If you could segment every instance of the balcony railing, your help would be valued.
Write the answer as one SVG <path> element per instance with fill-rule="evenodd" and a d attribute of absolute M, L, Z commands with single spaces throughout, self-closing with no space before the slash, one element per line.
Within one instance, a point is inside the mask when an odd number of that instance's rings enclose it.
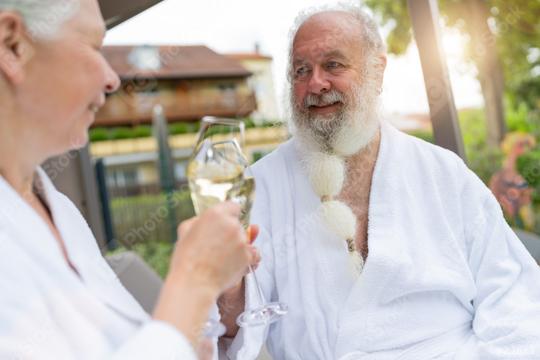
<path fill-rule="evenodd" d="M 188 120 L 195 120 L 207 115 L 226 117 L 244 117 L 256 110 L 256 99 L 253 93 L 240 93 L 232 91 L 206 94 L 188 95 L 172 92 L 138 93 L 129 94 L 121 93 L 109 97 L 105 105 L 98 113 L 94 126 L 106 126 L 133 125 L 151 123 L 152 119 L 152 110 L 156 104 L 163 106 L 165 115 L 169 121 Z"/>

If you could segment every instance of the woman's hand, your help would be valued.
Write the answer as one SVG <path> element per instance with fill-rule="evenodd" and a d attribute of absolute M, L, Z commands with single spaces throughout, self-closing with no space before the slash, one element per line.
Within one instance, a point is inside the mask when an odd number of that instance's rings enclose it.
<path fill-rule="evenodd" d="M 218 306 L 220 310 L 222 321 L 226 328 L 226 332 L 225 336 L 230 337 L 234 337 L 238 331 L 239 327 L 236 323 L 236 319 L 245 308 L 245 282 L 243 277 L 238 283 L 224 291 L 218 299 Z M 258 251 L 255 247 L 251 246 L 250 249 L 252 256 L 251 266 L 254 271 L 256 269 L 261 259 L 261 257 Z M 248 232 L 250 243 L 253 243 L 259 234 L 259 229 L 257 225 L 251 225 Z M 249 268 L 245 268 L 244 275 L 245 275 L 249 272 Z"/>
<path fill-rule="evenodd" d="M 245 232 L 238 219 L 240 215 L 240 206 L 230 202 L 220 204 L 208 210 L 200 216 L 184 222 L 178 228 L 178 241 L 171 261 L 170 272 L 173 276 L 177 272 L 187 273 L 202 286 L 205 286 L 216 291 L 216 296 L 240 281 L 248 265 L 253 262 L 255 253 L 249 243 Z"/>
<path fill-rule="evenodd" d="M 239 221 L 240 209 L 238 205 L 228 202 L 217 205 L 199 216 L 184 222 L 179 226 L 178 233 L 179 238 L 172 257 L 170 268 L 153 315 L 155 319 L 170 323 L 182 332 L 193 344 L 194 348 L 198 348 L 204 326 L 208 316 L 210 308 L 222 292 L 240 282 L 249 264 L 253 263 L 256 256 Z"/>

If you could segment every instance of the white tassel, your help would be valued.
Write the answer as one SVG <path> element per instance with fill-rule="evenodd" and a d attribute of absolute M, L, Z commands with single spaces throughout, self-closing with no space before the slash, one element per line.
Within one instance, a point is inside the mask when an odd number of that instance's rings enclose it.
<path fill-rule="evenodd" d="M 360 255 L 358 251 L 354 251 L 349 253 L 350 264 L 353 272 L 353 274 L 361 274 L 364 266 L 364 260 L 362 256 Z"/>
<path fill-rule="evenodd" d="M 335 196 L 339 195 L 343 186 L 345 174 L 345 163 L 342 157 L 317 151 L 312 151 L 303 154 L 307 173 L 314 191 L 321 199 L 322 203 L 319 208 L 320 215 L 328 228 L 342 239 L 354 239 L 356 234 L 356 217 L 351 208 L 341 201 L 333 200 Z M 349 267 L 354 277 L 360 275 L 363 269 L 364 260 L 352 244 L 352 248 L 347 249 L 349 261 Z"/>
<path fill-rule="evenodd" d="M 319 152 L 314 153 L 311 153 L 306 156 L 306 166 L 309 178 L 311 182 L 314 192 L 320 197 L 326 196 L 330 198 L 336 196 L 340 193 L 344 181 L 345 167 L 343 158 Z"/>
<path fill-rule="evenodd" d="M 354 239 L 356 231 L 356 217 L 350 208 L 344 203 L 340 201 L 333 200 L 331 201 L 324 202 L 318 207 L 322 217 L 329 228 L 333 232 L 343 239 Z"/>

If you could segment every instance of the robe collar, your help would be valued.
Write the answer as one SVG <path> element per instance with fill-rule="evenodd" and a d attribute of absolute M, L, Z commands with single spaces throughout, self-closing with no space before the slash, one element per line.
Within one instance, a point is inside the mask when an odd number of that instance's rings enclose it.
<path fill-rule="evenodd" d="M 353 274 L 347 269 L 348 255 L 346 242 L 328 230 L 314 212 L 320 204 L 320 200 L 312 189 L 306 174 L 302 167 L 293 165 L 301 163 L 301 152 L 296 148 L 296 161 L 288 161 L 295 197 L 295 244 L 300 267 L 316 275 L 316 282 L 312 284 L 307 283 L 305 287 L 331 284 L 321 294 L 328 294 L 327 306 L 338 307 L 336 340 L 335 347 L 337 358 L 356 348 L 355 343 L 359 340 L 357 333 L 359 326 L 370 326 L 369 321 L 363 314 L 369 313 L 369 308 L 384 300 L 391 291 L 389 284 L 395 284 L 396 279 L 404 267 L 413 266 L 412 261 L 394 228 L 395 202 L 400 201 L 399 184 L 400 171 L 399 154 L 403 136 L 399 131 L 389 124 L 381 122 L 381 139 L 378 156 L 373 173 L 368 214 L 368 241 L 369 253 L 360 276 Z M 319 310 L 324 314 L 328 309 L 323 307 Z"/>
<path fill-rule="evenodd" d="M 36 171 L 36 183 L 40 190 L 40 195 L 47 204 L 54 222 L 63 240 L 69 259 L 80 274 L 78 275 L 69 267 L 54 236 L 43 219 L 24 200 L 11 186 L 4 178 L 0 176 L 0 231 L 4 231 L 11 237 L 17 241 L 19 246 L 37 263 L 44 269 L 54 269 L 55 274 L 61 274 L 62 279 L 56 279 L 60 282 L 64 281 L 83 290 L 88 290 L 95 296 L 114 311 L 132 322 L 139 324 L 148 320 L 148 316 L 130 294 L 125 290 L 112 270 L 100 254 L 93 234 L 74 205 L 67 200 L 64 195 L 58 192 L 47 174 L 39 167 Z"/>

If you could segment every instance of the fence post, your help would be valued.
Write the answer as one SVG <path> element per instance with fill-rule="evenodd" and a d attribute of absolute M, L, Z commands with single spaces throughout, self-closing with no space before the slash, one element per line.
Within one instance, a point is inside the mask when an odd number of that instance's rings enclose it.
<path fill-rule="evenodd" d="M 174 199 L 173 199 L 175 187 L 174 164 L 172 157 L 171 149 L 168 140 L 168 124 L 161 105 L 156 105 L 153 110 L 153 127 L 154 135 L 158 144 L 158 165 L 161 189 L 166 194 L 166 202 L 168 214 L 168 218 L 170 229 L 170 239 L 172 242 L 176 241 L 177 235 L 177 223 L 176 210 L 174 206 Z"/>
<path fill-rule="evenodd" d="M 102 158 L 96 160 L 95 169 L 98 191 L 102 209 L 103 221 L 106 243 L 109 250 L 113 250 L 117 248 L 118 245 L 115 238 L 113 222 L 112 213 L 110 205 L 110 198 L 108 192 L 106 177 L 106 168 L 104 162 Z"/>

